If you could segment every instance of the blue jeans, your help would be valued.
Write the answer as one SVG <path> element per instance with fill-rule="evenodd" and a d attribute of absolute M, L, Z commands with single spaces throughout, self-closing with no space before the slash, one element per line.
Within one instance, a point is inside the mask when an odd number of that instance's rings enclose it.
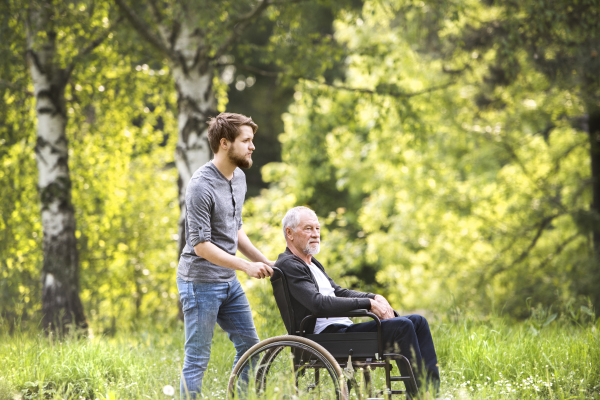
<path fill-rule="evenodd" d="M 250 306 L 245 294 L 237 278 L 227 283 L 200 283 L 190 282 L 177 278 L 177 284 L 183 308 L 185 328 L 185 352 L 180 389 L 182 399 L 201 397 L 202 380 L 210 359 L 211 343 L 216 322 L 227 333 L 236 350 L 236 356 L 234 360 L 234 366 L 242 355 L 251 347 L 259 341 L 253 321 Z"/>
<path fill-rule="evenodd" d="M 400 353 L 410 360 L 417 380 L 425 384 L 425 388 L 437 392 L 440 379 L 437 358 L 431 333 L 427 320 L 419 315 L 410 315 L 383 320 L 381 321 L 382 339 L 384 343 L 384 353 Z M 377 332 L 377 325 L 375 321 L 371 321 L 352 325 L 334 324 L 328 326 L 322 333 L 345 332 Z M 404 368 L 404 364 L 398 363 L 398 367 L 404 376 L 409 374 Z M 415 394 L 417 388 L 407 387 L 408 393 Z"/>

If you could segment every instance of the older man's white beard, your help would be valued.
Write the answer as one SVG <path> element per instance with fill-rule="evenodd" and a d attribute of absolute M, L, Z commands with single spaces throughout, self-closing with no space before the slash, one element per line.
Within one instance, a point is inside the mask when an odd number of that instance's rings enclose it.
<path fill-rule="evenodd" d="M 319 253 L 320 251 L 320 243 L 308 243 L 304 249 L 303 252 L 307 255 L 315 255 Z"/>

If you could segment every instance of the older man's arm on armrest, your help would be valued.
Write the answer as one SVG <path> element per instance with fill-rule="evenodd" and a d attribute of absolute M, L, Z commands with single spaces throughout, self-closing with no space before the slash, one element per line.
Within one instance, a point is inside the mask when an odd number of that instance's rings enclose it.
<path fill-rule="evenodd" d="M 337 297 L 345 297 L 364 298 L 368 298 L 373 299 L 378 295 L 371 293 L 367 293 L 349 289 L 343 288 L 336 284 L 335 286 L 331 285 L 334 287 L 334 291 Z"/>
<path fill-rule="evenodd" d="M 357 309 L 365 309 L 370 310 L 371 303 L 369 298 L 352 298 L 325 296 L 318 292 L 309 275 L 306 274 L 300 261 L 293 259 L 289 259 L 276 266 L 285 271 L 286 278 L 288 283 L 288 288 L 292 297 L 299 301 L 313 314 L 320 317 L 337 316 L 337 314 Z"/>
<path fill-rule="evenodd" d="M 342 288 L 338 285 L 329 277 L 328 277 L 337 297 L 360 298 L 369 298 L 371 305 L 371 311 L 381 319 L 395 318 L 394 311 L 384 297 L 378 294 L 368 293 Z"/>

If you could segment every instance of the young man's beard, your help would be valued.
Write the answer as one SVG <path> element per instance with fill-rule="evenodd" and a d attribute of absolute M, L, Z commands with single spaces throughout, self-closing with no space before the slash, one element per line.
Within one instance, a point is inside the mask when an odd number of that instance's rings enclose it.
<path fill-rule="evenodd" d="M 251 167 L 253 162 L 251 158 L 248 159 L 242 156 L 236 155 L 238 154 L 233 153 L 233 148 L 229 148 L 228 153 L 227 151 L 228 158 L 233 164 L 240 168 L 247 169 Z"/>

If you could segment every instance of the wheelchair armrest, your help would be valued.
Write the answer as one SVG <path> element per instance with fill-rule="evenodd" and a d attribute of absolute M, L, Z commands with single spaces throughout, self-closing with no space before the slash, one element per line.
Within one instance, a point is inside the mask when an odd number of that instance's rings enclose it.
<path fill-rule="evenodd" d="M 333 314 L 326 313 L 322 315 L 321 314 L 313 316 L 316 318 L 321 318 L 342 317 L 364 317 L 369 315 L 370 311 L 363 308 L 357 308 L 356 310 L 352 310 L 341 313 L 337 313 Z"/>
<path fill-rule="evenodd" d="M 340 317 L 369 317 L 376 321 L 379 333 L 381 329 L 381 322 L 379 318 L 373 313 L 368 310 L 364 309 L 357 309 L 341 313 L 337 313 L 334 315 L 309 315 L 304 318 L 301 322 L 299 329 L 301 336 L 304 332 L 304 328 L 307 322 L 313 319 L 321 318 Z"/>

